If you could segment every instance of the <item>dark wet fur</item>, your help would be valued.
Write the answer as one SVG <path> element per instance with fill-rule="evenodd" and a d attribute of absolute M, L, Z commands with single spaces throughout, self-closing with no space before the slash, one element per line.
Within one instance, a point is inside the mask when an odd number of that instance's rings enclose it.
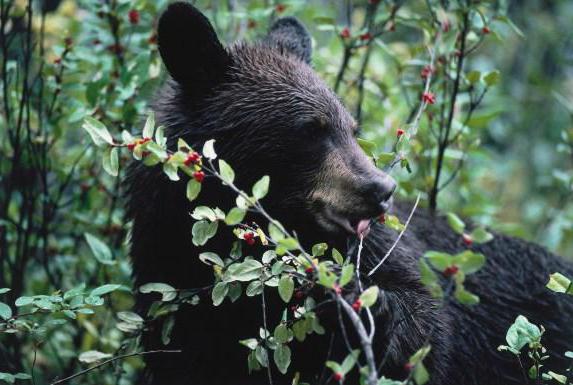
<path fill-rule="evenodd" d="M 562 373 L 567 365 L 562 353 L 573 348 L 572 324 L 573 304 L 569 297 L 553 293 L 544 287 L 550 274 L 557 271 L 573 276 L 573 266 L 539 246 L 499 234 L 489 243 L 471 247 L 487 256 L 486 267 L 467 279 L 467 289 L 480 296 L 481 304 L 474 306 L 464 306 L 449 300 L 444 307 L 432 297 L 420 282 L 417 261 L 427 249 L 456 253 L 465 249 L 460 237 L 452 231 L 444 219 L 419 207 L 402 240 L 370 282 L 380 286 L 382 294 L 376 310 L 376 359 L 385 363 L 382 373 L 389 377 L 404 378 L 407 358 L 429 339 L 433 349 L 426 361 L 433 385 L 508 385 L 526 383 L 515 357 L 496 351 L 497 346 L 505 343 L 505 332 L 520 313 L 547 329 L 543 339 L 551 355 L 546 367 Z M 322 141 L 322 134 L 303 132 L 304 125 L 320 114 L 326 117 L 331 130 L 350 124 L 341 104 L 325 85 L 312 76 L 303 61 L 307 52 L 303 46 L 274 44 L 267 41 L 250 46 L 239 44 L 230 49 L 230 61 L 222 64 L 230 68 L 221 79 L 215 74 L 204 75 L 209 79 L 217 78 L 218 86 L 197 85 L 204 95 L 189 91 L 171 79 L 160 92 L 153 104 L 159 123 L 166 126 L 171 149 L 180 135 L 197 150 L 206 139 L 215 138 L 217 152 L 235 168 L 240 186 L 247 189 L 264 174 L 271 174 L 271 190 L 262 203 L 290 229 L 295 229 L 307 247 L 317 241 L 327 241 L 344 252 L 347 242 L 344 236 L 333 237 L 318 228 L 305 204 L 309 182 L 315 175 L 314 166 L 324 160 L 327 146 Z M 204 247 L 194 247 L 191 242 L 192 220 L 189 215 L 195 205 L 207 205 L 228 210 L 233 204 L 235 196 L 217 181 L 207 177 L 199 201 L 191 203 L 185 199 L 185 182 L 170 182 L 158 167 L 150 169 L 135 161 L 130 167 L 126 183 L 129 191 L 128 216 L 133 220 L 132 247 L 135 287 L 150 282 L 166 282 L 177 288 L 209 287 L 214 281 L 212 269 L 199 261 L 198 253 L 211 250 L 222 256 L 228 255 L 233 237 L 229 229 L 224 229 Z M 248 350 L 237 341 L 257 336 L 262 322 L 261 297 L 241 297 L 235 304 L 226 300 L 220 307 L 213 307 L 209 291 L 204 291 L 199 306 L 182 306 L 177 315 L 169 346 L 161 342 L 162 321 L 151 322 L 143 337 L 144 350 L 182 349 L 184 353 L 145 356 L 147 365 L 141 384 L 170 385 L 268 384 L 266 370 L 249 375 L 246 361 Z M 273 369 L 274 384 L 290 384 L 294 371 L 301 371 L 301 380 L 313 384 L 328 383 L 331 372 L 323 367 L 327 359 L 341 361 L 347 354 L 340 330 L 336 309 L 331 305 L 317 310 L 328 332 L 323 336 L 311 335 L 304 343 L 292 342 L 293 362 L 288 376 L 281 376 Z M 361 262 L 364 274 L 383 257 L 397 235 L 393 230 L 377 225 L 366 238 Z M 266 290 L 267 312 L 271 327 L 279 323 L 284 305 L 273 290 Z M 155 297 L 138 293 L 136 308 L 144 316 Z M 404 221 L 412 206 L 407 203 L 395 204 L 394 212 Z M 297 34 L 301 32 L 290 20 L 286 25 Z M 259 256 L 262 249 L 251 248 L 244 251 Z M 357 380 L 351 376 L 346 383 L 357 384 Z M 341 140 L 354 140 L 348 135 L 340 135 Z M 261 218 L 252 217 L 257 221 L 266 228 Z M 293 66 L 301 66 L 302 71 L 293 71 Z M 209 49 L 218 50 L 218 46 L 209 44 Z"/>

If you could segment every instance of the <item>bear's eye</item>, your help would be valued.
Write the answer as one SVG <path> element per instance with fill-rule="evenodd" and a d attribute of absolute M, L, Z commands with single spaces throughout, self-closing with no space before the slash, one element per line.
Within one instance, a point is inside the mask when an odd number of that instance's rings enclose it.
<path fill-rule="evenodd" d="M 326 132 L 327 132 L 327 127 L 326 122 L 318 118 L 306 120 L 300 123 L 297 130 L 302 135 L 306 137 L 317 137 Z"/>

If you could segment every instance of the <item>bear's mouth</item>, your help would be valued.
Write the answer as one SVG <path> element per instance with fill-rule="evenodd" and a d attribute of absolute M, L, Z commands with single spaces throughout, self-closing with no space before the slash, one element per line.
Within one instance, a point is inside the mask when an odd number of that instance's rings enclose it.
<path fill-rule="evenodd" d="M 323 218 L 331 224 L 347 233 L 347 234 L 362 237 L 366 236 L 369 231 L 371 222 L 377 215 L 369 216 L 364 215 L 364 216 L 349 215 L 336 211 L 333 207 L 325 206 L 323 212 Z M 378 214 L 379 215 L 383 214 L 385 211 Z"/>

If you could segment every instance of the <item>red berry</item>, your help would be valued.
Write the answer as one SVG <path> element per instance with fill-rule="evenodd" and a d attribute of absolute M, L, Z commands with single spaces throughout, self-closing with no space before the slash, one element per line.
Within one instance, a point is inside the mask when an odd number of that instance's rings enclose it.
<path fill-rule="evenodd" d="M 465 234 L 465 232 L 462 236 L 462 239 L 465 245 L 469 247 L 470 246 L 473 244 L 473 240 L 471 236 L 469 234 Z"/>
<path fill-rule="evenodd" d="M 364 33 L 359 36 L 360 40 L 365 41 L 367 41 L 371 39 L 372 37 L 371 33 L 367 32 L 365 33 Z"/>
<path fill-rule="evenodd" d="M 193 151 L 194 152 L 189 153 L 184 163 L 187 166 L 189 166 L 198 162 L 200 158 L 200 156 L 197 152 Z"/>
<path fill-rule="evenodd" d="M 448 267 L 443 271 L 443 275 L 446 277 L 450 277 L 456 274 L 459 270 L 458 266 L 454 265 L 452 265 Z"/>
<path fill-rule="evenodd" d="M 128 145 L 127 143 L 127 148 L 129 151 L 133 151 L 136 145 L 136 143 L 129 143 Z"/>
<path fill-rule="evenodd" d="M 436 100 L 436 99 L 435 95 L 431 92 L 424 92 L 422 95 L 422 101 L 428 104 L 434 104 Z"/>
<path fill-rule="evenodd" d="M 156 34 L 152 34 L 148 39 L 148 43 L 151 44 L 157 44 L 157 36 Z"/>
<path fill-rule="evenodd" d="M 362 303 L 360 299 L 358 299 L 352 304 L 352 308 L 357 312 L 361 309 L 362 305 Z"/>
<path fill-rule="evenodd" d="M 314 269 L 313 267 L 309 267 L 305 269 L 305 273 L 310 274 L 314 273 Z"/>
<path fill-rule="evenodd" d="M 143 158 L 144 158 L 150 155 L 152 153 L 148 151 L 143 151 L 141 155 L 142 157 Z"/>
<path fill-rule="evenodd" d="M 336 381 L 341 382 L 343 380 L 344 376 L 340 373 L 336 373 L 333 375 L 333 379 Z"/>
<path fill-rule="evenodd" d="M 286 7 L 284 4 L 283 4 L 280 3 L 275 6 L 275 9 L 277 13 L 281 13 L 285 11 Z"/>
<path fill-rule="evenodd" d="M 396 134 L 398 138 L 405 134 L 405 131 L 402 129 L 397 129 Z"/>
<path fill-rule="evenodd" d="M 421 71 L 421 74 L 420 74 L 423 79 L 427 79 L 433 72 L 433 70 L 432 66 L 428 65 L 425 65 Z"/>
<path fill-rule="evenodd" d="M 444 19 L 446 20 L 442 21 L 441 26 L 442 30 L 447 33 L 450 29 L 450 23 L 448 19 Z"/>
<path fill-rule="evenodd" d="M 54 64 L 58 64 L 57 65 L 61 64 L 62 59 L 60 58 L 62 57 L 57 57 L 59 58 L 54 59 Z"/>
<path fill-rule="evenodd" d="M 197 171 L 193 173 L 193 177 L 197 182 L 202 183 L 205 177 L 205 173 L 202 171 Z"/>
<path fill-rule="evenodd" d="M 134 9 L 133 9 L 129 11 L 128 15 L 129 21 L 131 24 L 135 25 L 139 23 L 140 15 L 138 11 Z"/>
<path fill-rule="evenodd" d="M 350 36 L 350 31 L 348 27 L 346 27 L 341 30 L 340 35 L 343 39 L 349 38 Z"/>
<path fill-rule="evenodd" d="M 385 224 L 386 220 L 385 214 L 381 214 L 378 219 L 379 223 L 381 224 Z"/>
<path fill-rule="evenodd" d="M 300 299 L 304 298 L 304 294 L 301 290 L 297 290 L 294 295 L 296 299 Z"/>
<path fill-rule="evenodd" d="M 111 52 L 117 54 L 121 54 L 123 51 L 123 47 L 119 44 L 113 44 L 111 45 L 110 45 L 106 48 Z"/>
<path fill-rule="evenodd" d="M 255 242 L 254 233 L 250 232 L 246 232 L 243 234 L 243 238 L 248 245 L 253 245 Z"/>
<path fill-rule="evenodd" d="M 296 312 L 298 308 L 298 306 L 296 305 L 292 305 L 290 308 L 290 309 L 292 312 Z"/>
<path fill-rule="evenodd" d="M 404 369 L 408 372 L 410 372 L 414 369 L 414 365 L 411 363 L 409 362 L 404 365 Z"/>
<path fill-rule="evenodd" d="M 484 26 L 482 29 L 482 33 L 485 34 L 489 34 L 491 31 L 489 27 L 488 26 Z"/>

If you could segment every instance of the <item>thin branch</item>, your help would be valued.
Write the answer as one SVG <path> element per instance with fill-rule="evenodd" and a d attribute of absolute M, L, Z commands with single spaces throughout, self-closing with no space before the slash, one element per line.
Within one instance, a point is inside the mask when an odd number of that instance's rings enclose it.
<path fill-rule="evenodd" d="M 404 227 L 390 248 L 385 255 L 375 267 L 369 272 L 367 276 L 373 275 L 376 271 L 385 261 L 389 257 L 407 229 L 409 224 L 418 205 L 420 200 L 421 195 L 419 193 L 410 213 L 404 225 Z"/>
<path fill-rule="evenodd" d="M 84 370 L 62 379 L 54 381 L 49 385 L 55 385 L 63 383 L 86 374 L 89 372 L 116 361 L 119 360 L 135 356 L 140 356 L 152 354 L 167 353 L 181 353 L 181 350 L 152 350 L 154 351 L 149 351 L 130 353 L 114 357 L 104 361 L 94 366 Z"/>

